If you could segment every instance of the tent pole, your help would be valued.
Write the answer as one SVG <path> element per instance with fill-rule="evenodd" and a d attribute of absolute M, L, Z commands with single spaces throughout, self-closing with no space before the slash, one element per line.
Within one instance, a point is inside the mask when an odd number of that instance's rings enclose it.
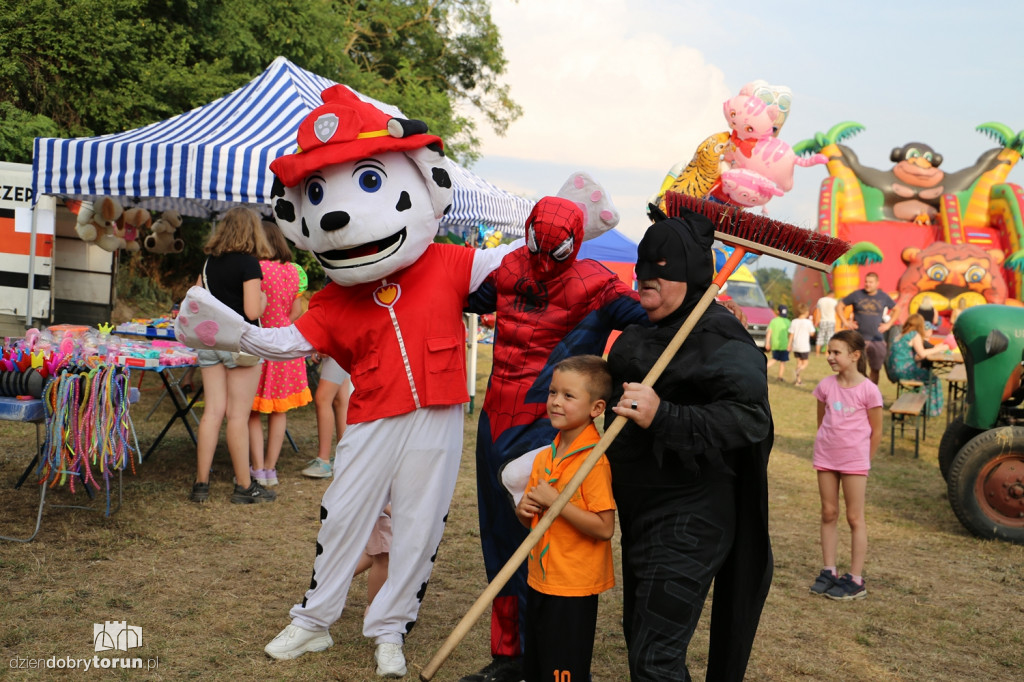
<path fill-rule="evenodd" d="M 468 411 L 469 415 L 473 415 L 476 390 L 477 357 L 478 349 L 477 335 L 478 325 L 478 315 L 470 312 L 468 332 L 470 340 L 470 347 L 469 366 L 467 374 L 468 390 L 470 398 Z"/>

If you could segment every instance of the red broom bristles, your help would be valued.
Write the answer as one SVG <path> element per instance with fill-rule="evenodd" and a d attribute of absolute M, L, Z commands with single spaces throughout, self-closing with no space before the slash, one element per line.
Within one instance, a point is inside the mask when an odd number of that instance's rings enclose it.
<path fill-rule="evenodd" d="M 670 217 L 680 217 L 683 208 L 702 214 L 711 220 L 716 226 L 716 238 L 728 244 L 743 246 L 747 251 L 768 255 L 817 269 L 827 271 L 836 260 L 850 249 L 849 243 L 822 233 L 814 232 L 733 206 L 710 201 L 676 192 L 665 192 L 666 214 Z"/>

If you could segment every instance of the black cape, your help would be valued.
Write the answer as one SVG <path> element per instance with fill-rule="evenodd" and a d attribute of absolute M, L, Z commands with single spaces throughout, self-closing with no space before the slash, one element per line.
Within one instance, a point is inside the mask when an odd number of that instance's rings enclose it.
<path fill-rule="evenodd" d="M 629 421 L 607 451 L 618 481 L 624 475 L 629 483 L 670 488 L 704 466 L 731 471 L 735 476 L 736 532 L 734 544 L 715 578 L 707 675 L 708 680 L 742 680 L 772 576 L 773 564 L 768 528 L 767 464 L 774 437 L 768 394 L 764 355 L 732 313 L 714 302 L 702 317 L 654 387 L 662 402 L 653 424 L 646 430 Z M 690 291 L 682 307 L 654 328 L 633 326 L 624 331 L 609 355 L 609 365 L 616 383 L 610 405 L 616 405 L 622 393 L 622 381 L 641 382 L 695 305 L 698 291 Z M 606 414 L 606 426 L 616 416 L 609 410 Z"/>

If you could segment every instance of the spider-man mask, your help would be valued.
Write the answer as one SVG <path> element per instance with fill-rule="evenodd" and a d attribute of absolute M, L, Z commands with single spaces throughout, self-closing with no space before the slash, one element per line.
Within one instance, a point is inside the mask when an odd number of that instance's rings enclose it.
<path fill-rule="evenodd" d="M 579 251 L 584 232 L 584 213 L 577 204 L 567 199 L 549 196 L 543 198 L 536 204 L 526 222 L 526 241 L 530 256 L 531 267 L 534 278 L 542 281 L 556 277 L 566 270 L 574 261 Z"/>

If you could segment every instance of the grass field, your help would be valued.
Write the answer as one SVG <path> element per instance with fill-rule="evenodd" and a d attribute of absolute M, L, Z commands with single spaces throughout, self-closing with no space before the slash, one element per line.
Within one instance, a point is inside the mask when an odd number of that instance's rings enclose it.
<path fill-rule="evenodd" d="M 54 679 L 68 676 L 65 671 L 16 668 L 49 659 L 91 659 L 95 654 L 92 642 L 94 624 L 120 620 L 143 629 L 144 647 L 116 654 L 140 658 L 156 669 L 79 673 L 84 679 L 373 680 L 372 643 L 362 637 L 360 616 L 365 606 L 365 577 L 356 578 L 345 613 L 332 629 L 335 647 L 288 662 L 270 661 L 261 649 L 288 622 L 287 611 L 308 586 L 318 522 L 318 503 L 327 482 L 301 478 L 299 471 L 316 449 L 315 420 L 312 405 L 294 413 L 288 424 L 300 452 L 287 448 L 279 466 L 279 502 L 248 507 L 228 504 L 232 475 L 223 441 L 215 462 L 210 502 L 202 507 L 186 501 L 195 468 L 194 446 L 178 423 L 152 457 L 124 479 L 124 506 L 110 518 L 85 510 L 46 508 L 39 537 L 30 544 L 0 542 L 0 658 L 0 679 Z M 770 383 L 777 437 L 769 469 L 771 524 L 777 569 L 748 670 L 748 680 L 997 680 L 1018 678 L 1024 668 L 1024 547 L 975 539 L 959 525 L 948 504 L 935 456 L 945 417 L 930 420 L 920 459 L 913 459 L 913 441 L 898 438 L 895 456 L 889 455 L 887 430 L 868 484 L 869 553 L 865 573 L 870 596 L 860 602 L 842 603 L 811 596 L 807 589 L 820 568 L 817 488 L 810 462 L 815 424 L 814 385 L 829 369 L 822 359 L 813 357 L 804 386 Z M 407 639 L 406 652 L 413 680 L 485 586 L 476 516 L 473 455 L 476 414 L 466 417 L 465 455 L 445 537 L 416 628 Z M 33 427 L 0 421 L 0 535 L 28 535 L 39 499 L 35 487 L 11 488 L 32 455 Z M 611 682 L 628 678 L 620 626 L 621 591 L 617 588 L 602 595 L 594 664 L 594 681 Z M 451 681 L 489 661 L 488 613 L 434 678 Z M 160 393 L 155 375 L 145 375 L 141 402 L 132 411 L 144 451 L 171 414 L 166 400 L 148 422 L 144 418 Z M 707 635 L 707 613 L 690 649 L 691 673 L 703 680 Z M 849 534 L 840 525 L 840 571 L 848 564 Z M 489 346 L 481 351 L 480 375 L 489 371 Z M 47 500 L 68 502 L 67 490 L 57 490 Z M 894 387 L 882 379 L 887 402 L 894 398 Z"/>

